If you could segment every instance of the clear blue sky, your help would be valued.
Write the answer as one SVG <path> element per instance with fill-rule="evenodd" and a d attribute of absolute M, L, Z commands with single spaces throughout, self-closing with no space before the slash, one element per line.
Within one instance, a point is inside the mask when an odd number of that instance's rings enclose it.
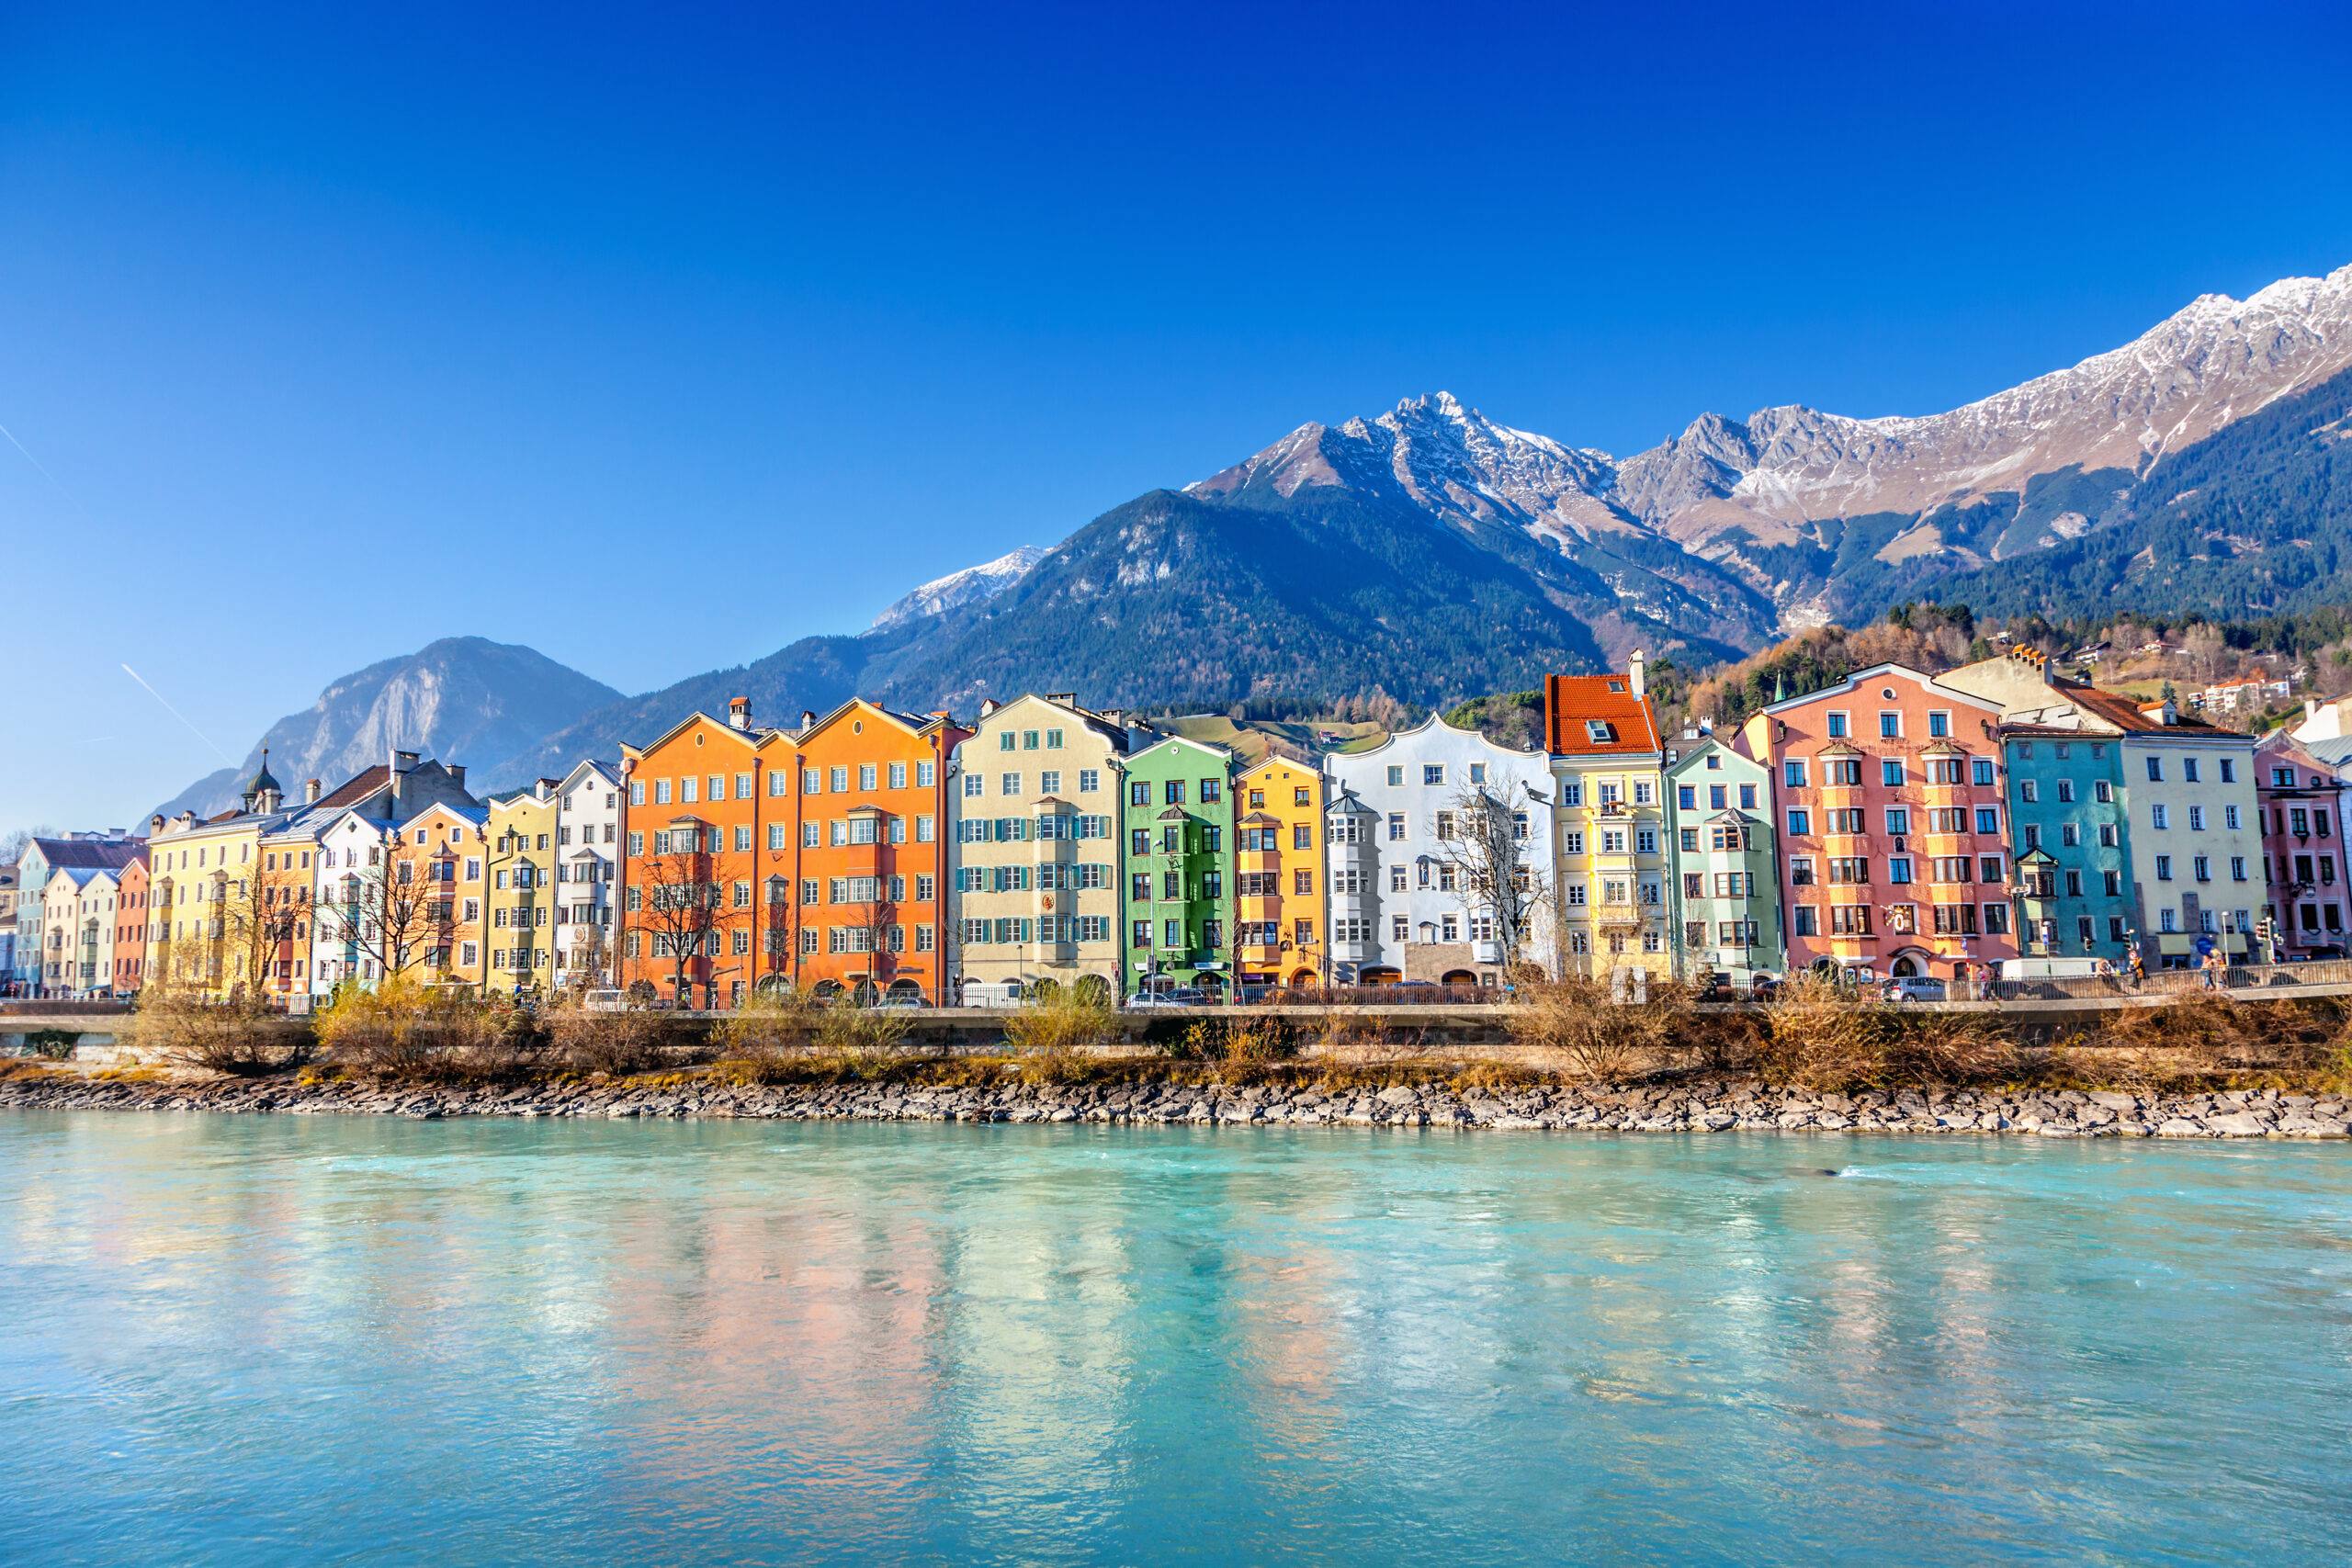
<path fill-rule="evenodd" d="M 0 21 L 0 420 L 32 457 L 0 443 L 0 505 L 14 569 L 0 761 L 0 821 L 118 825 L 219 761 L 117 667 L 130 662 L 232 756 L 337 674 L 453 632 L 526 643 L 628 691 L 764 653 L 805 633 L 855 628 L 912 582 L 1070 530 L 1145 489 L 1200 478 L 1308 419 L 1337 420 L 1442 387 L 1506 423 L 1625 454 L 1699 414 L 1796 400 L 1855 414 L 1936 412 L 2116 344 L 2190 299 L 2352 263 L 2352 28 L 2342 7 L 1950 6 L 1646 7 L 1637 20 L 1562 8 L 1176 6 L 566 9 L 494 17 L 482 6 L 11 7 Z"/>

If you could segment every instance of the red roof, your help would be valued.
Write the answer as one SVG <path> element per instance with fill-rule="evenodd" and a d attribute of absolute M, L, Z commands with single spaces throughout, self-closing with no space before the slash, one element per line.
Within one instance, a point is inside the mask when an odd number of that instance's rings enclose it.
<path fill-rule="evenodd" d="M 1650 699 L 1634 694 L 1630 677 L 1623 675 L 1568 676 L 1547 676 L 1545 689 L 1547 749 L 1554 755 L 1596 755 L 1658 753 L 1663 748 Z"/>

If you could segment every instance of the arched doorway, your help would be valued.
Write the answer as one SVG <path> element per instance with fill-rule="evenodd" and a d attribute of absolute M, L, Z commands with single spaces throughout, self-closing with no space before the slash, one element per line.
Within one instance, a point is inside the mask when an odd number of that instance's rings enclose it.
<path fill-rule="evenodd" d="M 888 997 L 894 1001 L 911 1001 L 919 1005 L 923 999 L 923 992 L 920 983 L 911 979 L 900 978 L 891 982 L 888 989 Z"/>
<path fill-rule="evenodd" d="M 813 995 L 819 1001 L 831 1002 L 843 996 L 843 988 L 839 981 L 829 978 L 819 981 L 813 988 Z"/>
<path fill-rule="evenodd" d="M 1357 984 L 1367 987 L 1394 987 L 1402 980 L 1401 970 L 1389 966 L 1372 965 L 1364 967 L 1360 973 Z"/>
<path fill-rule="evenodd" d="M 1909 978 L 1922 976 L 1923 967 L 1917 956 L 1906 953 L 1896 956 L 1892 964 L 1890 974 L 1894 978 Z"/>
<path fill-rule="evenodd" d="M 1301 969 L 1291 974 L 1286 983 L 1291 988 L 1305 988 L 1314 986 L 1317 978 L 1312 970 Z"/>
<path fill-rule="evenodd" d="M 1091 1006 L 1108 1006 L 1114 998 L 1110 982 L 1102 976 L 1091 975 L 1079 976 L 1075 983 L 1075 991 L 1080 1001 Z"/>
<path fill-rule="evenodd" d="M 1468 970 L 1456 969 L 1446 971 L 1441 977 L 1441 984 L 1447 987 L 1476 987 L 1479 982 L 1476 973 Z"/>

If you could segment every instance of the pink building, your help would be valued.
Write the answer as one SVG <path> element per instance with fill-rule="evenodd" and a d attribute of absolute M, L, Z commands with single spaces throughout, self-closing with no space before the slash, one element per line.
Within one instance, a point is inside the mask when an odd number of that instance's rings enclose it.
<path fill-rule="evenodd" d="M 2257 748 L 2254 759 L 2258 818 L 2264 848 L 2267 915 L 2274 923 L 2278 958 L 2341 958 L 2346 953 L 2345 860 L 2343 851 L 2342 784 L 2333 769 L 2282 730 Z"/>
<path fill-rule="evenodd" d="M 1772 779 L 1789 971 L 1829 965 L 1860 977 L 1956 976 L 1970 964 L 2015 958 L 2003 750 L 1997 738 L 2000 705 L 1889 663 L 1856 673 L 1831 688 L 1774 704 L 1749 718 L 1742 728 L 1743 750 L 1769 765 Z"/>

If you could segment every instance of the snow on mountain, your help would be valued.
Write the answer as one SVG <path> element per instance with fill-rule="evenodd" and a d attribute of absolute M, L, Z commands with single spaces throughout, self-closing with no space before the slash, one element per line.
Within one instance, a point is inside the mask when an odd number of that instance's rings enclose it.
<path fill-rule="evenodd" d="M 1603 452 L 1574 450 L 1544 436 L 1497 424 L 1443 390 L 1434 396 L 1406 400 L 1371 422 L 1354 417 L 1337 428 L 1308 423 L 1247 460 L 1187 487 L 1188 494 L 1226 497 L 1260 485 L 1287 497 L 1304 486 L 1339 485 L 1405 501 L 1445 520 L 1507 521 L 1537 536 L 1576 541 L 1628 525 L 1602 499 L 1614 482 L 1615 461 Z"/>
<path fill-rule="evenodd" d="M 1666 443 L 1625 460 L 1616 472 L 1617 500 L 1638 517 L 1690 547 L 1737 525 L 1766 545 L 1789 542 L 1806 520 L 1926 510 L 1963 494 L 2020 490 L 2029 478 L 2069 467 L 2142 472 L 2152 460 L 2352 366 L 2352 265 L 2323 277 L 2281 279 L 2241 302 L 2218 293 L 2203 296 L 2130 344 L 1949 412 L 1916 417 L 1849 418 L 1792 405 L 1759 411 L 1743 424 L 1708 414 Z"/>
<path fill-rule="evenodd" d="M 1023 546 L 996 559 L 925 582 L 889 605 L 876 617 L 870 629 L 882 629 L 990 598 L 1014 583 L 1049 553 L 1041 547 Z"/>

